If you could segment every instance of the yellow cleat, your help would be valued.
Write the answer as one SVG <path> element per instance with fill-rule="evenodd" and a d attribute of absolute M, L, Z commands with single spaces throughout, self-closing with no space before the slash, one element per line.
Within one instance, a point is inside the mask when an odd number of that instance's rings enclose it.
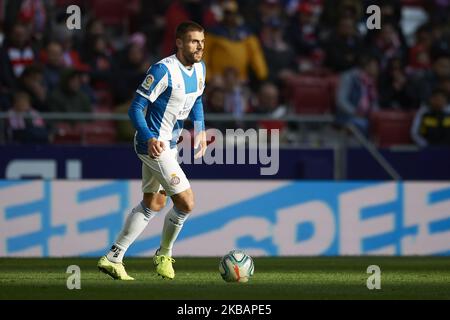
<path fill-rule="evenodd" d="M 135 280 L 134 278 L 128 275 L 124 267 L 124 263 L 114 263 L 108 260 L 106 256 L 103 256 L 98 262 L 97 266 L 100 271 L 112 277 L 113 279 L 118 280 Z"/>
<path fill-rule="evenodd" d="M 175 275 L 175 272 L 172 265 L 175 261 L 176 260 L 171 257 L 162 255 L 157 255 L 156 253 L 153 259 L 153 262 L 156 267 L 156 272 L 161 276 L 164 278 L 170 279 L 174 279 Z"/>

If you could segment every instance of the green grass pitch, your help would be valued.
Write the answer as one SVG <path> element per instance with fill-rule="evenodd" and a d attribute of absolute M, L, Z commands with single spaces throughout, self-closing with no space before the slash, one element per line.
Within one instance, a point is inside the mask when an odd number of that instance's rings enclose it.
<path fill-rule="evenodd" d="M 160 279 L 154 271 L 151 258 L 130 258 L 125 260 L 127 272 L 137 280 L 130 282 L 116 281 L 96 269 L 97 259 L 64 258 L 58 259 L 38 259 L 4 258 L 0 259 L 0 299 L 152 299 L 156 300 L 173 299 L 200 299 L 204 300 L 241 299 L 257 300 L 274 299 L 450 299 L 450 257 L 315 257 L 293 258 L 255 258 L 255 274 L 248 283 L 227 283 L 222 280 L 218 271 L 218 258 L 188 258 L 179 257 L 175 263 L 176 277 L 173 281 Z M 369 276 L 366 272 L 368 265 L 378 265 L 381 269 L 381 290 L 368 290 L 366 283 Z M 71 275 L 66 272 L 68 265 L 78 265 L 81 269 L 81 290 L 68 290 L 66 286 L 67 278 Z"/>

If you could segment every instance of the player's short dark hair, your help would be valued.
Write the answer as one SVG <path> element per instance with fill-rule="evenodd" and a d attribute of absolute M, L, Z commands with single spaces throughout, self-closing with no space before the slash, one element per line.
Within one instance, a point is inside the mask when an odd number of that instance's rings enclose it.
<path fill-rule="evenodd" d="M 204 28 L 199 24 L 193 21 L 184 21 L 177 26 L 176 31 L 176 35 L 175 33 L 176 39 L 183 39 L 187 32 L 195 31 L 204 32 Z"/>

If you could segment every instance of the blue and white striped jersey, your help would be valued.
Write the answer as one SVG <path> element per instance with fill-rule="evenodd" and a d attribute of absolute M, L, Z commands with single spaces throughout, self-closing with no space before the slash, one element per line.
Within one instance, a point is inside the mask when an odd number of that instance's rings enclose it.
<path fill-rule="evenodd" d="M 201 128 L 204 129 L 204 116 L 203 111 L 202 96 L 205 86 L 206 67 L 203 61 L 194 64 L 189 70 L 177 59 L 176 55 L 172 55 L 152 65 L 148 71 L 146 77 L 137 90 L 137 93 L 128 113 L 133 124 L 137 131 L 136 140 L 136 149 L 138 153 L 147 154 L 147 143 L 150 138 L 156 138 L 162 141 L 170 141 L 170 147 L 173 148 L 176 144 L 182 129 L 184 120 L 189 117 L 193 121 L 201 123 Z M 145 116 L 143 112 L 146 107 L 147 109 Z"/>

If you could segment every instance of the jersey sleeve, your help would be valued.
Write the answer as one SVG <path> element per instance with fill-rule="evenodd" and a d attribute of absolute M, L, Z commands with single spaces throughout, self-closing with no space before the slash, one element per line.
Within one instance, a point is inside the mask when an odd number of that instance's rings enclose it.
<path fill-rule="evenodd" d="M 139 136 L 141 137 L 146 141 L 152 138 L 156 138 L 151 132 L 149 128 L 145 119 L 144 112 L 145 108 L 147 107 L 149 103 L 147 99 L 137 93 L 134 98 L 128 111 L 129 117 L 134 127 L 137 131 Z"/>
<path fill-rule="evenodd" d="M 190 119 L 194 124 L 195 129 L 201 131 L 205 130 L 204 115 L 202 99 L 202 96 L 199 96 L 196 100 L 190 113 L 189 116 Z"/>
<path fill-rule="evenodd" d="M 169 72 L 166 66 L 160 63 L 153 65 L 148 71 L 145 78 L 136 91 L 140 95 L 147 99 L 152 103 L 167 89 L 168 85 Z"/>

